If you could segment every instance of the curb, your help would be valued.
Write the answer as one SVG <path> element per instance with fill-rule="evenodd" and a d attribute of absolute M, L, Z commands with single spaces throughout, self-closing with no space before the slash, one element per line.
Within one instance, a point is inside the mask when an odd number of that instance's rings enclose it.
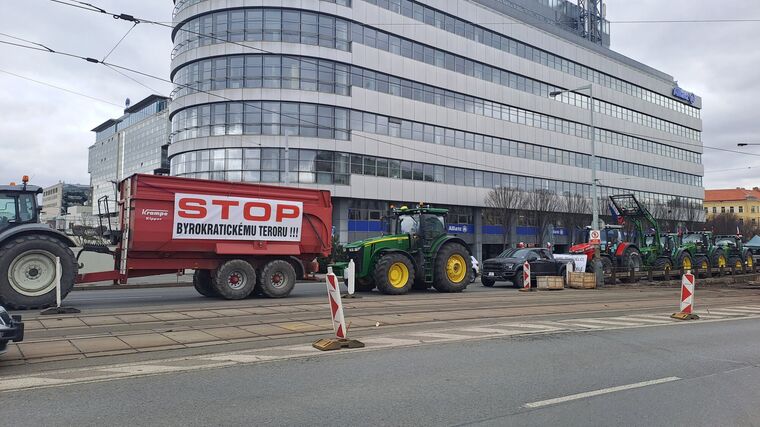
<path fill-rule="evenodd" d="M 193 287 L 192 283 L 186 282 L 182 283 L 167 283 L 145 284 L 140 284 L 132 285 L 128 284 L 122 285 L 75 285 L 72 290 L 73 291 L 107 290 L 122 289 L 142 289 L 165 288 Z"/>

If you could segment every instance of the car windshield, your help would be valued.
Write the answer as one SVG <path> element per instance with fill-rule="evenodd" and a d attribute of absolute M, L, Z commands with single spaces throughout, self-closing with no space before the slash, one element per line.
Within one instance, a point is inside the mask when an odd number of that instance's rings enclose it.
<path fill-rule="evenodd" d="M 527 254 L 531 252 L 531 249 L 519 249 L 511 248 L 506 250 L 499 254 L 498 258 L 524 258 Z"/>

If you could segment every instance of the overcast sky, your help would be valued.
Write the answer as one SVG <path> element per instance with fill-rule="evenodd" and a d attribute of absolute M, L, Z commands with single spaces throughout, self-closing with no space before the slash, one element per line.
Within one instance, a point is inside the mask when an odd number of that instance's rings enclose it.
<path fill-rule="evenodd" d="M 172 89 L 168 83 L 132 75 L 151 90 L 105 67 L 74 59 L 0 45 L 0 183 L 17 181 L 22 174 L 31 175 L 34 183 L 46 186 L 57 182 L 90 183 L 87 168 L 87 149 L 94 141 L 92 128 L 109 118 L 120 117 L 126 97 L 135 102 L 156 91 L 167 95 Z M 760 142 L 760 123 L 754 96 L 760 93 L 760 50 L 755 46 L 760 37 L 760 23 L 688 23 L 612 24 L 612 49 L 674 76 L 683 88 L 703 97 L 703 141 L 707 146 L 735 150 L 737 142 Z M 49 48 L 102 59 L 132 24 L 106 16 L 64 6 L 45 0 L 0 0 L 0 32 L 46 44 Z M 760 2 L 753 0 L 635 0 L 607 0 L 607 16 L 610 21 L 760 18 Z M 140 23 L 109 58 L 110 62 L 168 78 L 171 46 L 170 29 Z M 760 186 L 760 150 L 760 146 L 744 148 L 748 155 L 705 149 L 705 188 Z M 172 1 L 167 0 L 99 0 L 94 3 L 106 9 L 162 22 L 171 22 Z M 93 100 L 7 74 L 12 73 L 98 98 Z M 0 40 L 13 41 L 1 35 Z"/>

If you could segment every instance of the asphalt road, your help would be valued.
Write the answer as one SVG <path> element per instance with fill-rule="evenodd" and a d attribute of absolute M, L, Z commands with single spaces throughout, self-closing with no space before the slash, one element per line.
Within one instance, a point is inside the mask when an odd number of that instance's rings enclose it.
<path fill-rule="evenodd" d="M 643 426 L 743 426 L 760 425 L 760 319 L 752 319 L 688 325 L 537 335 L 352 353 L 336 353 L 323 357 L 290 360 L 70 386 L 0 394 L 3 419 L 22 425 L 187 425 L 381 425 L 606 426 L 610 425 Z M 591 392 L 597 396 L 576 395 Z"/>

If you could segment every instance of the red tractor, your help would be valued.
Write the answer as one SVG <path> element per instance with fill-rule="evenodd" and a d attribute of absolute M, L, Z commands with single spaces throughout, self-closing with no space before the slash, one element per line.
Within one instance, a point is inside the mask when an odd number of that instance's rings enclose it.
<path fill-rule="evenodd" d="M 601 241 L 600 250 L 600 256 L 603 269 L 605 273 L 611 273 L 613 268 L 623 269 L 627 272 L 631 267 L 636 271 L 640 270 L 642 263 L 642 259 L 641 254 L 635 244 L 625 241 L 622 230 L 622 226 L 618 225 L 606 225 L 600 232 Z M 586 227 L 581 242 L 573 246 L 569 249 L 571 254 L 582 254 L 587 256 L 586 272 L 593 272 L 593 265 L 592 261 L 594 253 L 594 246 L 588 243 L 589 239 L 590 227 Z"/>

